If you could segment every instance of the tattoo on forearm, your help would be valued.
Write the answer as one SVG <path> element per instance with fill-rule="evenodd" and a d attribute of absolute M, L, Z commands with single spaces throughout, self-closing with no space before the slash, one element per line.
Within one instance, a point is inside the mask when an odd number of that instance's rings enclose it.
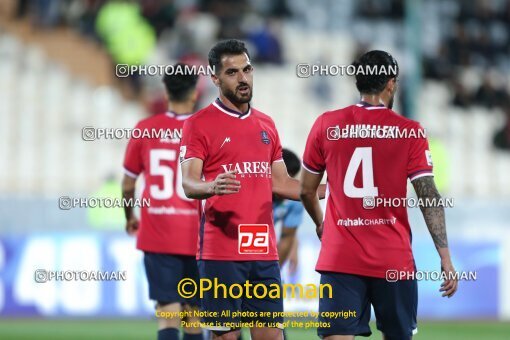
<path fill-rule="evenodd" d="M 421 207 L 422 212 L 427 226 L 434 242 L 436 248 L 444 248 L 448 247 L 448 244 L 446 231 L 444 207 Z M 424 199 L 438 199 L 441 197 L 434 183 L 433 177 L 429 176 L 416 179 L 412 182 L 418 197 Z"/>

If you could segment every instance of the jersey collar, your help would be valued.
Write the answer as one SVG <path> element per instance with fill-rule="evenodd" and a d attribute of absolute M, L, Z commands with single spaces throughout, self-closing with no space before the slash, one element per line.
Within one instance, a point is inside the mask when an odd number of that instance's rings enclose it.
<path fill-rule="evenodd" d="M 373 105 L 364 101 L 361 101 L 355 105 L 358 107 L 362 107 L 368 110 L 383 109 L 385 109 L 386 108 L 383 103 L 376 106 Z"/>
<path fill-rule="evenodd" d="M 169 117 L 179 120 L 185 120 L 190 117 L 193 113 L 179 114 L 174 113 L 176 112 L 171 111 L 167 111 L 165 114 Z"/>
<path fill-rule="evenodd" d="M 240 111 L 233 110 L 227 107 L 223 104 L 219 98 L 216 98 L 216 99 L 212 104 L 218 109 L 228 115 L 234 117 L 242 119 L 245 119 L 250 116 L 251 112 L 251 105 L 249 104 L 248 110 L 244 113 L 238 112 Z"/>

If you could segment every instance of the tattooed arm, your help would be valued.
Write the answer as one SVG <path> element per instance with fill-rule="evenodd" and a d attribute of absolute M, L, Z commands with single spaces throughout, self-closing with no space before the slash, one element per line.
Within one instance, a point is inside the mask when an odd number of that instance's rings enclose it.
<path fill-rule="evenodd" d="M 420 207 L 426 223 L 435 245 L 442 259 L 442 255 L 449 256 L 443 249 L 448 248 L 448 244 L 446 230 L 444 208 L 442 207 Z M 416 179 L 412 182 L 418 197 L 425 201 L 426 199 L 438 201 L 441 197 L 436 187 L 432 176 L 427 176 Z"/>
<path fill-rule="evenodd" d="M 448 245 L 445 220 L 444 208 L 440 206 L 435 207 L 420 207 L 425 220 L 425 222 L 432 237 L 433 241 L 441 259 L 441 270 L 447 274 L 456 272 L 451 261 Z M 417 179 L 412 182 L 419 199 L 426 200 L 433 200 L 438 201 L 441 197 L 436 187 L 432 176 L 425 176 Z M 456 280 L 447 280 L 442 283 L 440 291 L 444 292 L 442 296 L 446 296 L 451 297 L 456 292 L 458 283 Z"/>

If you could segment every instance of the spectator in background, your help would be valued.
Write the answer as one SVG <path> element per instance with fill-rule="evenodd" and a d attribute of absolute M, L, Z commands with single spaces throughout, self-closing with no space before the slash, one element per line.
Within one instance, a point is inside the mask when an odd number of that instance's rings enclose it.
<path fill-rule="evenodd" d="M 452 74 L 452 70 L 451 63 L 449 59 L 449 49 L 446 44 L 442 44 L 439 49 L 438 54 L 431 57 L 425 57 L 423 69 L 424 67 L 425 76 L 431 79 L 437 80 L 441 81 L 445 79 L 451 78 Z"/>
<path fill-rule="evenodd" d="M 451 81 L 454 90 L 452 104 L 461 108 L 467 108 L 473 105 L 480 105 L 491 109 L 503 107 L 509 95 L 505 87 L 497 84 L 487 71 L 481 86 L 473 92 L 469 92 L 465 87 L 456 77 L 456 73 L 469 69 L 483 73 L 485 69 L 489 67 L 493 69 L 493 74 L 499 75 L 508 73 L 510 55 L 508 47 L 510 36 L 510 26 L 507 20 L 510 14 L 510 1 L 501 2 L 495 1 L 477 1 L 473 2 L 463 1 L 458 3 L 458 12 L 453 15 L 444 14 L 442 18 L 446 27 L 453 26 L 451 37 L 443 33 L 441 39 L 441 47 L 436 54 L 429 57 L 424 61 L 425 77 L 442 81 L 447 80 Z"/>
<path fill-rule="evenodd" d="M 362 0 L 357 2 L 358 7 L 358 11 L 359 15 L 368 19 L 372 18 L 375 19 L 383 17 L 393 20 L 402 20 L 404 17 L 404 0 Z"/>
<path fill-rule="evenodd" d="M 122 207 L 107 207 L 97 206 L 95 207 L 88 207 L 87 212 L 89 225 L 93 228 L 99 230 L 118 230 L 124 223 L 124 213 Z M 118 198 L 121 194 L 122 189 L 114 174 L 109 174 L 100 188 L 89 196 L 92 198 L 103 198 L 101 199 L 109 198 L 114 199 Z"/>
<path fill-rule="evenodd" d="M 139 3 L 141 3 L 143 16 L 145 17 L 154 28 L 158 38 L 165 29 L 173 27 L 175 21 L 178 14 L 178 12 L 172 0 L 143 0 Z"/>
<path fill-rule="evenodd" d="M 253 16 L 251 21 L 250 19 L 246 31 L 246 38 L 253 46 L 255 50 L 254 56 L 254 60 L 259 63 L 266 63 L 281 64 L 283 63 L 282 48 L 280 41 L 279 41 L 277 32 L 279 28 L 277 19 L 264 20 L 260 17 Z"/>
<path fill-rule="evenodd" d="M 221 27 L 217 38 L 218 40 L 242 37 L 241 24 L 242 19 L 249 9 L 249 3 L 245 0 L 198 0 L 199 4 L 198 8 L 202 11 L 208 12 L 214 15 L 219 20 Z"/>
<path fill-rule="evenodd" d="M 467 66 L 469 63 L 469 59 L 468 52 L 470 48 L 470 41 L 466 31 L 463 25 L 457 24 L 454 35 L 446 42 L 449 47 L 450 56 L 449 54 L 450 63 L 454 65 L 458 65 Z"/>
<path fill-rule="evenodd" d="M 510 100 L 505 107 L 505 121 L 503 125 L 500 129 L 495 132 L 493 139 L 494 146 L 498 149 L 503 150 L 510 151 Z"/>
<path fill-rule="evenodd" d="M 15 17 L 17 19 L 21 19 L 25 17 L 28 13 L 29 11 L 29 7 L 30 1 L 28 0 L 18 0 L 16 8 Z"/>
<path fill-rule="evenodd" d="M 488 108 L 498 107 L 502 107 L 508 100 L 508 95 L 505 90 L 501 88 L 496 86 L 493 75 L 492 77 L 488 71 L 485 76 L 482 84 L 477 91 L 474 97 L 474 101 L 476 104 L 484 106 Z"/>
<path fill-rule="evenodd" d="M 35 0 L 31 2 L 34 18 L 34 23 L 36 27 L 49 28 L 54 27 L 59 24 L 60 18 L 60 8 L 62 4 L 60 0 Z"/>
<path fill-rule="evenodd" d="M 471 105 L 472 99 L 471 101 L 471 96 L 467 90 L 458 78 L 457 78 L 453 80 L 454 97 L 453 98 L 452 105 L 462 108 L 467 108 Z"/>
<path fill-rule="evenodd" d="M 85 36 L 93 39 L 100 42 L 100 39 L 96 32 L 95 27 L 95 22 L 99 11 L 103 5 L 105 0 L 90 0 L 86 1 L 77 1 L 73 2 L 74 6 L 72 6 L 71 14 L 69 19 L 72 25 L 74 21 L 79 32 Z M 74 14 L 75 18 L 72 17 Z"/>
<path fill-rule="evenodd" d="M 97 33 L 104 43 L 106 48 L 110 55 L 115 68 L 117 77 L 126 78 L 130 80 L 131 91 L 126 94 L 135 97 L 139 95 L 141 91 L 140 75 L 128 73 L 117 70 L 117 65 L 125 65 L 120 70 L 128 70 L 128 66 L 139 65 L 145 63 L 153 51 L 156 45 L 156 35 L 154 29 L 142 15 L 140 8 L 136 2 L 115 0 L 117 1 L 111 1 L 102 6 L 98 13 L 95 25 Z"/>

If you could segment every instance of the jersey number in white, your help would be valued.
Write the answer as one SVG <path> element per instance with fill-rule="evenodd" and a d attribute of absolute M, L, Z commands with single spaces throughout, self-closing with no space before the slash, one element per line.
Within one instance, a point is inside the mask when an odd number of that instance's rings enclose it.
<path fill-rule="evenodd" d="M 150 187 L 150 196 L 155 199 L 162 200 L 170 199 L 174 193 L 173 181 L 174 179 L 174 170 L 168 165 L 160 163 L 163 161 L 169 161 L 174 162 L 177 158 L 177 153 L 175 150 L 161 149 L 154 149 L 150 151 L 150 176 L 163 176 L 163 182 L 162 187 L 153 183 Z M 177 165 L 177 174 L 176 187 L 177 195 L 182 199 L 188 201 L 192 201 L 186 197 L 182 185 L 182 173 L 179 165 Z"/>
<path fill-rule="evenodd" d="M 369 196 L 374 197 L 378 195 L 378 189 L 374 184 L 372 153 L 372 147 L 357 147 L 354 152 L 349 163 L 344 180 L 344 192 L 348 197 L 359 198 Z M 356 174 L 360 166 L 362 166 L 362 187 L 355 187 L 354 182 Z"/>

